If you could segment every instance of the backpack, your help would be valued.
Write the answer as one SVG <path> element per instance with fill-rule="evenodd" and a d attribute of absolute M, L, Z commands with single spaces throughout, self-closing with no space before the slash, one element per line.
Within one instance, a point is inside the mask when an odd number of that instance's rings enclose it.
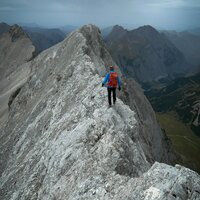
<path fill-rule="evenodd" d="M 112 87 L 113 88 L 117 88 L 118 82 L 117 77 L 118 79 L 118 74 L 115 72 L 110 72 L 110 78 L 109 76 L 108 86 Z"/>

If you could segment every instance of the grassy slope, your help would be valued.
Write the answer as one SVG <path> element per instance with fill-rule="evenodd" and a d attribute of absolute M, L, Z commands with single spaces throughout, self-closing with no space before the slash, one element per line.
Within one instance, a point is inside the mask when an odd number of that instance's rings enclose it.
<path fill-rule="evenodd" d="M 176 151 L 185 157 L 187 162 L 191 162 L 195 164 L 199 173 L 200 173 L 200 138 L 195 135 L 188 126 L 185 125 L 181 122 L 177 120 L 173 114 L 169 113 L 157 113 L 157 117 L 159 122 L 160 122 L 162 128 L 165 129 L 167 135 L 168 135 L 172 142 Z"/>

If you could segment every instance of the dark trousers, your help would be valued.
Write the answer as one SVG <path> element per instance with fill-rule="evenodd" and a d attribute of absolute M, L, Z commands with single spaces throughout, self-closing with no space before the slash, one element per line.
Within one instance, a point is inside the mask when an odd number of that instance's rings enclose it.
<path fill-rule="evenodd" d="M 113 96 L 113 104 L 115 104 L 116 100 L 116 88 L 107 88 L 108 94 L 108 102 L 110 106 L 112 105 L 111 98 L 111 93 Z"/>

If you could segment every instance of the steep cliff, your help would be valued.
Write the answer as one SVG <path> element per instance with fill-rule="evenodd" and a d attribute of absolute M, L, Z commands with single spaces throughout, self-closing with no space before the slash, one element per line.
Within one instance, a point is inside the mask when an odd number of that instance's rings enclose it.
<path fill-rule="evenodd" d="M 10 26 L 3 25 L 10 29 L 4 29 L 4 33 L 0 37 L 0 105 L 1 103 L 0 112 L 0 126 L 6 122 L 8 111 L 8 104 L 10 95 L 14 92 L 13 97 L 17 94 L 15 92 L 26 80 L 30 72 L 30 68 L 26 65 L 21 64 L 26 63 L 33 57 L 36 48 L 32 44 L 31 40 L 21 28 L 18 25 Z"/>
<path fill-rule="evenodd" d="M 153 164 L 155 160 L 171 162 L 173 155 L 154 118 L 154 113 L 135 83 L 132 91 L 129 79 L 124 81 L 124 90 L 117 100 L 117 104 L 108 110 L 107 103 L 107 91 L 101 87 L 102 76 L 106 73 L 105 64 L 114 64 L 100 36 L 99 29 L 89 24 L 72 33 L 61 43 L 43 52 L 30 62 L 31 76 L 11 104 L 8 122 L 1 133 L 0 144 L 0 170 L 1 175 L 0 188 L 0 195 L 2 199 L 49 199 L 149 199 L 200 198 L 200 178 L 198 174 L 181 166 L 171 167 L 165 164 L 157 163 Z M 145 115 L 145 111 L 152 112 Z M 130 95 L 130 90 L 135 95 Z M 156 124 L 147 125 L 152 122 Z"/>

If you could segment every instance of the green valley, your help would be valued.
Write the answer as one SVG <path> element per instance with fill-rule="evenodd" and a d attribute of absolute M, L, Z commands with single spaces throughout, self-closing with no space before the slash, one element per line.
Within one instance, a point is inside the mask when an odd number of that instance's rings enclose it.
<path fill-rule="evenodd" d="M 178 154 L 180 154 L 184 161 L 189 167 L 193 168 L 199 172 L 200 172 L 200 158 L 199 154 L 200 148 L 200 137 L 196 136 L 192 131 L 188 125 L 186 125 L 177 119 L 174 115 L 174 113 L 157 113 L 157 118 L 162 128 L 171 140 L 173 144 L 174 148 Z M 191 163 L 194 163 L 196 167 L 192 166 L 193 164 Z"/>
<path fill-rule="evenodd" d="M 166 133 L 171 140 L 173 144 L 175 150 L 180 154 L 184 161 L 184 164 L 193 169 L 200 172 L 200 154 L 199 156 L 200 148 L 200 73 L 190 77 L 186 77 L 178 78 L 168 83 L 163 87 L 159 89 L 158 87 L 144 91 L 151 104 L 157 114 L 157 118 L 162 128 Z"/>

